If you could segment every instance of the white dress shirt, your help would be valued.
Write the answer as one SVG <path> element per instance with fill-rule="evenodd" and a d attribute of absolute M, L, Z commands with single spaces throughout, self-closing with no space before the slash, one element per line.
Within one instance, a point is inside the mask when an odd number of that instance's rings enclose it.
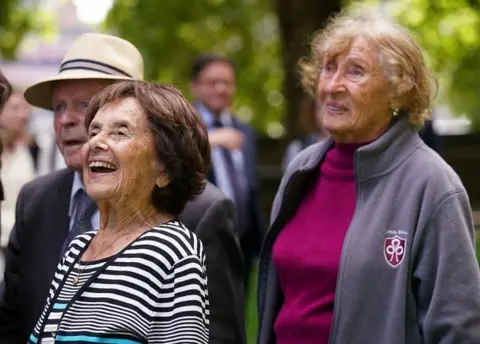
<path fill-rule="evenodd" d="M 226 196 L 235 201 L 234 189 L 230 181 L 226 164 L 221 148 L 217 147 L 212 147 L 211 152 L 212 167 L 214 172 L 217 186 Z M 244 188 L 246 184 L 245 175 L 245 160 L 243 152 L 239 150 L 228 151 L 231 154 L 235 170 L 238 180 L 239 185 Z M 196 106 L 205 124 L 209 131 L 214 131 L 213 125 L 216 117 L 204 106 L 199 103 Z M 218 118 L 224 127 L 229 128 L 233 128 L 233 122 L 231 114 L 225 111 Z"/>

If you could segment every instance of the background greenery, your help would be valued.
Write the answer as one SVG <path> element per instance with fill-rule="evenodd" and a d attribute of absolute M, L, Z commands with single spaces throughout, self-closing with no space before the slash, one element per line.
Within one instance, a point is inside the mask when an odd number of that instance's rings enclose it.
<path fill-rule="evenodd" d="M 268 1 L 240 0 L 229 0 L 191 1 L 187 3 L 182 1 L 163 1 L 161 5 L 155 0 L 132 1 L 128 0 L 117 0 L 107 18 L 105 26 L 112 31 L 133 42 L 144 54 L 147 78 L 174 84 L 188 94 L 188 85 L 192 60 L 199 54 L 212 52 L 233 57 L 238 67 L 238 91 L 235 101 L 235 108 L 240 117 L 273 136 L 278 136 L 284 133 L 279 123 L 285 100 L 281 93 L 283 74 L 280 57 L 277 19 Z"/>
<path fill-rule="evenodd" d="M 33 32 L 38 32 L 44 35 L 51 34 L 55 29 L 55 22 L 52 13 L 36 7 L 36 1 L 24 2 L 29 3 L 29 7 L 21 7 L 21 0 L 0 0 L 0 55 L 2 59 L 14 59 L 16 55 L 19 46 L 26 34 Z"/>
<path fill-rule="evenodd" d="M 480 126 L 480 99 L 478 91 L 480 86 L 480 2 L 476 0 L 394 0 L 387 3 L 386 10 L 397 18 L 399 22 L 408 27 L 425 48 L 430 65 L 437 73 L 440 85 L 439 101 L 449 104 L 457 114 L 465 114 L 472 119 L 476 128 Z"/>
<path fill-rule="evenodd" d="M 429 62 L 438 75 L 441 87 L 437 102 L 448 103 L 458 114 L 465 114 L 474 120 L 476 127 L 480 122 L 478 90 L 480 86 L 480 68 L 476 65 L 480 59 L 480 2 L 476 0 L 367 0 L 363 1 L 345 0 L 332 0 L 325 2 L 314 0 L 304 0 L 297 2 L 286 0 L 199 0 L 188 2 L 181 1 L 131 0 L 117 0 L 102 28 L 126 38 L 138 46 L 144 55 L 146 64 L 146 75 L 148 79 L 174 84 L 188 94 L 189 68 L 192 59 L 200 53 L 213 52 L 230 56 L 236 60 L 238 68 L 238 91 L 235 103 L 235 109 L 239 116 L 254 126 L 259 133 L 273 137 L 292 136 L 298 133 L 297 126 L 301 97 L 296 70 L 296 59 L 307 52 L 307 44 L 313 33 L 322 26 L 328 16 L 353 3 L 368 3 L 394 16 L 402 24 L 408 27 L 423 45 Z M 0 11 L 0 52 L 3 58 L 13 58 L 18 47 L 25 34 L 31 31 L 47 33 L 55 29 L 56 20 L 46 11 L 35 7 L 36 1 L 23 1 L 31 6 L 27 9 L 20 7 L 21 0 L 2 0 Z"/>
<path fill-rule="evenodd" d="M 290 92 L 282 83 L 282 76 L 288 76 L 291 68 L 295 68 L 295 61 L 285 62 L 293 57 L 288 55 L 288 51 L 306 44 L 314 31 L 322 27 L 323 21 L 317 21 L 307 28 L 302 28 L 302 22 L 308 22 L 310 16 L 328 16 L 341 7 L 323 5 L 323 11 L 332 13 L 322 13 L 313 2 L 305 1 L 303 17 L 295 20 L 295 8 L 288 8 L 286 15 L 281 9 L 288 6 L 285 1 L 224 0 L 197 1 L 185 7 L 178 2 L 166 2 L 161 6 L 155 6 L 155 0 L 132 1 L 128 0 L 117 0 L 106 22 L 106 27 L 115 30 L 135 43 L 147 56 L 148 76 L 157 80 L 174 83 L 187 92 L 189 64 L 195 55 L 207 51 L 212 51 L 234 57 L 239 67 L 238 95 L 235 106 L 240 116 L 254 125 L 260 132 L 276 138 L 291 131 L 296 133 L 295 121 L 287 117 L 298 116 L 298 93 Z M 477 93 L 480 86 L 480 69 L 477 64 L 480 59 L 480 2 L 473 0 L 402 0 L 380 1 L 365 1 L 393 16 L 402 24 L 408 27 L 425 48 L 427 61 L 436 72 L 441 86 L 437 102 L 449 104 L 457 114 L 465 114 L 474 120 L 476 126 L 480 125 L 480 98 Z M 295 39 L 289 41 L 288 26 L 298 25 L 300 34 L 290 33 Z M 336 1 L 347 6 L 361 1 Z M 288 106 L 295 102 L 294 108 Z M 289 80 L 290 85 L 296 80 Z"/>

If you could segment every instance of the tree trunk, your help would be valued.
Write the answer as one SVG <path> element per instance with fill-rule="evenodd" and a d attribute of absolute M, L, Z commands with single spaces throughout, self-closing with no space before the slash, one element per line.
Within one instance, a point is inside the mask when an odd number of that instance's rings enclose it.
<path fill-rule="evenodd" d="M 299 134 L 300 104 L 305 93 L 304 92 L 299 82 L 298 61 L 301 57 L 308 55 L 310 50 L 309 44 L 314 33 L 323 27 L 327 19 L 341 9 L 341 0 L 331 0 L 327 1 L 315 0 L 273 0 L 278 17 L 281 36 L 285 75 L 283 90 L 287 102 L 285 119 L 284 123 L 286 128 L 286 139 L 291 139 Z"/>

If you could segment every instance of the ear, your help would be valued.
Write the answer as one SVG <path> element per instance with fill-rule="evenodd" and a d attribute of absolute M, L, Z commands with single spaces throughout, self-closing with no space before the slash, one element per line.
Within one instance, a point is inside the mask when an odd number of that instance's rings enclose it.
<path fill-rule="evenodd" d="M 171 181 L 169 177 L 163 173 L 156 178 L 156 183 L 157 187 L 162 188 L 164 188 L 169 185 Z"/>
<path fill-rule="evenodd" d="M 156 175 L 155 183 L 159 188 L 163 188 L 167 186 L 171 181 L 170 177 L 168 176 L 163 167 L 162 164 L 159 163 L 157 159 L 152 159 L 151 163 Z"/>

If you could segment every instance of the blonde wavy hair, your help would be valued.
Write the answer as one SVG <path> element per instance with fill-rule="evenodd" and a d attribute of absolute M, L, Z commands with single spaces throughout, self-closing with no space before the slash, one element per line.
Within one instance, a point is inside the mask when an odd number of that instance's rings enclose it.
<path fill-rule="evenodd" d="M 364 37 L 372 41 L 378 46 L 380 53 L 380 61 L 390 85 L 389 94 L 391 110 L 397 109 L 399 114 L 407 116 L 411 125 L 417 128 L 421 128 L 426 118 L 430 117 L 429 105 L 437 93 L 437 82 L 426 65 L 421 49 L 408 31 L 399 25 L 365 8 L 351 8 L 343 11 L 328 22 L 326 27 L 315 35 L 311 44 L 311 52 L 310 56 L 299 61 L 300 70 L 304 89 L 313 96 L 315 96 L 320 75 L 325 57 L 348 51 L 355 39 L 359 37 Z"/>

